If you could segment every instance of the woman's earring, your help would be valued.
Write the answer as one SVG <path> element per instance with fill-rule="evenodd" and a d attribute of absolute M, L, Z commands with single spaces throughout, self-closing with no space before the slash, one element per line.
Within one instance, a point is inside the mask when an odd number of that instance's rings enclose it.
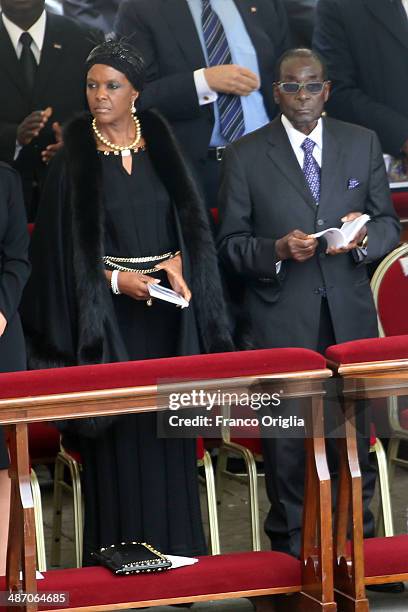
<path fill-rule="evenodd" d="M 131 113 L 132 115 L 136 114 L 135 100 L 132 100 L 130 108 L 131 109 Z"/>

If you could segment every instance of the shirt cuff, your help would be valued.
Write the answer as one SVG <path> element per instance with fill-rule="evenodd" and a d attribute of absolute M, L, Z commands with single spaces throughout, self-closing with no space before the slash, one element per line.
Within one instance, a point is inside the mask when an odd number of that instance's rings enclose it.
<path fill-rule="evenodd" d="M 276 275 L 280 275 L 279 274 L 281 270 L 282 265 L 282 261 L 278 261 L 277 263 L 276 261 L 275 267 L 276 265 L 275 271 L 276 269 Z"/>
<path fill-rule="evenodd" d="M 198 100 L 200 106 L 215 102 L 217 100 L 218 96 L 216 92 L 210 89 L 204 74 L 204 68 L 193 71 L 195 72 L 193 74 Z"/>
<path fill-rule="evenodd" d="M 16 161 L 23 147 L 18 141 L 16 141 L 16 145 L 15 150 L 13 161 Z"/>

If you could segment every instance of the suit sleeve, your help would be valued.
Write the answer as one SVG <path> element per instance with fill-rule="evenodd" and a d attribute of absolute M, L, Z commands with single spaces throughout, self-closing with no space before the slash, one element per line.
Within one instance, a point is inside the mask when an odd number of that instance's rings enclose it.
<path fill-rule="evenodd" d="M 125 0 L 120 7 L 115 24 L 115 31 L 118 37 L 129 37 L 129 42 L 135 45 L 141 53 L 145 61 L 147 70 L 147 83 L 140 98 L 139 107 L 141 111 L 154 107 L 158 109 L 171 121 L 191 119 L 201 116 L 200 108 L 192 71 L 183 71 L 166 76 L 160 76 L 160 59 L 158 55 L 154 38 L 154 33 L 143 12 L 143 4 L 129 0 Z"/>
<path fill-rule="evenodd" d="M 236 275 L 255 280 L 267 278 L 272 279 L 277 279 L 276 270 L 277 257 L 275 251 L 275 239 L 253 236 L 252 221 L 252 209 L 250 191 L 245 169 L 241 160 L 234 147 L 230 146 L 226 151 L 223 161 L 221 185 L 219 196 L 220 225 L 218 237 L 218 245 L 219 255 L 226 270 L 232 270 Z"/>
<path fill-rule="evenodd" d="M 366 212 L 370 215 L 371 219 L 367 226 L 368 239 L 366 263 L 370 263 L 383 257 L 396 247 L 399 243 L 401 227 L 391 200 L 383 157 L 380 144 L 377 135 L 372 133 L 371 150 L 370 175 L 368 201 L 366 207 Z"/>
<path fill-rule="evenodd" d="M 17 132 L 18 124 L 3 122 L 5 121 L 0 121 L 0 160 L 7 163 L 11 163 L 13 162 L 16 149 Z"/>
<path fill-rule="evenodd" d="M 80 21 L 90 26 L 106 33 L 110 33 L 112 29 L 112 25 L 104 14 L 99 9 L 95 8 L 95 2 L 91 0 L 63 0 L 63 5 L 64 15 Z M 108 7 L 110 3 L 107 1 Z M 111 8 L 109 12 L 113 11 Z"/>
<path fill-rule="evenodd" d="M 29 239 L 22 192 L 20 178 L 14 170 L 2 167 L 0 171 L 1 186 L 0 190 L 2 201 L 0 205 L 7 207 L 7 227 L 2 237 L 1 256 L 0 291 L 0 310 L 8 322 L 18 309 L 23 290 L 30 273 L 30 265 L 28 259 L 28 251 Z"/>
<path fill-rule="evenodd" d="M 328 64 L 329 76 L 333 83 L 333 89 L 327 108 L 330 114 L 340 119 L 361 125 L 373 130 L 379 135 L 384 151 L 394 155 L 398 155 L 403 144 L 408 137 L 408 119 L 384 104 L 376 102 L 359 88 L 359 75 L 349 38 L 347 34 L 347 25 L 341 15 L 340 0 L 319 0 L 313 40 L 313 46 L 324 58 Z"/>

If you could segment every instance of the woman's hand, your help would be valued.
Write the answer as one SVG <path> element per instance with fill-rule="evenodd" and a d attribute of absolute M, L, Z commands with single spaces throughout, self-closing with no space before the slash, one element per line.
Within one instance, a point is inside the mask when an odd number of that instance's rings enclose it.
<path fill-rule="evenodd" d="M 182 272 L 182 261 L 181 254 L 177 254 L 177 255 L 154 267 L 158 270 L 165 270 L 170 284 L 173 290 L 182 295 L 188 302 L 191 300 L 192 294 L 185 281 Z"/>
<path fill-rule="evenodd" d="M 148 283 L 155 284 L 160 283 L 160 280 L 148 275 L 144 275 L 139 273 L 120 271 L 118 275 L 118 287 L 121 293 L 129 296 L 134 299 L 142 301 L 148 300 L 150 297 L 147 286 Z M 104 272 L 110 284 L 112 272 L 108 271 Z"/>
<path fill-rule="evenodd" d="M 0 314 L 0 337 L 2 336 L 5 330 L 7 323 L 7 321 L 1 311 Z"/>

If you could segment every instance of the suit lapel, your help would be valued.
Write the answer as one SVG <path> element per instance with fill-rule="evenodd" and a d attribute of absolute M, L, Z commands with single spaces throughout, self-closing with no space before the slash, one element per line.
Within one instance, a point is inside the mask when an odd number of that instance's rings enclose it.
<path fill-rule="evenodd" d="M 271 122 L 268 136 L 269 146 L 267 152 L 268 155 L 280 170 L 293 185 L 295 187 L 306 204 L 310 206 L 315 213 L 317 208 L 302 170 L 299 164 L 283 126 L 280 115 Z"/>
<path fill-rule="evenodd" d="M 41 54 L 41 58 L 36 77 L 33 97 L 34 105 L 46 87 L 48 81 L 52 76 L 56 68 L 58 68 L 62 55 L 65 51 L 65 39 L 57 26 L 52 14 L 47 13 L 47 19 L 43 46 Z"/>
<path fill-rule="evenodd" d="M 319 206 L 320 210 L 324 209 L 326 204 L 331 205 L 333 192 L 337 192 L 334 187 L 336 179 L 342 167 L 342 160 L 344 151 L 339 143 L 339 139 L 333 134 L 333 127 L 327 119 L 323 119 L 323 146 L 322 157 L 321 180 L 321 194 Z"/>
<path fill-rule="evenodd" d="M 162 13 L 169 25 L 173 34 L 175 37 L 192 70 L 203 68 L 206 64 L 200 41 L 190 9 L 186 0 L 162 0 Z"/>
<path fill-rule="evenodd" d="M 396 4 L 400 0 L 364 0 L 365 5 L 370 12 L 389 29 L 390 32 L 406 47 L 408 47 L 408 26 L 407 19 L 404 19 L 404 16 L 400 9 Z"/>
<path fill-rule="evenodd" d="M 0 16 L 0 55 L 3 69 L 7 72 L 9 76 L 19 89 L 24 96 L 27 96 L 27 88 L 22 73 L 16 53 L 7 31 Z"/>

